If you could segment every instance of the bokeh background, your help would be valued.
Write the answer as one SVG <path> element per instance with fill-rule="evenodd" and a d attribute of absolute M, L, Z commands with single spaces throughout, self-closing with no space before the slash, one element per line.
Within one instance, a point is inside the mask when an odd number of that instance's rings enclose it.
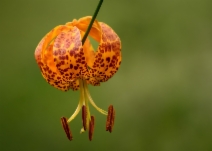
<path fill-rule="evenodd" d="M 130 0 L 115 1 L 105 0 L 97 19 L 108 24 L 115 30 L 122 40 L 122 54 L 123 60 L 120 69 L 114 77 L 99 87 L 89 87 L 91 94 L 97 105 L 107 110 L 108 104 L 113 104 L 116 109 L 116 118 L 114 130 L 111 134 L 105 131 L 105 124 L 106 118 L 91 107 L 91 111 L 96 119 L 95 131 L 93 141 L 89 142 L 87 133 L 79 134 L 81 127 L 81 114 L 71 124 L 71 128 L 74 138 L 72 142 L 68 141 L 61 126 L 60 120 L 61 116 L 69 117 L 74 111 L 79 101 L 79 92 L 70 91 L 66 92 L 59 91 L 45 82 L 34 59 L 34 51 L 38 43 L 44 35 L 54 27 L 84 16 L 92 15 L 99 0 L 19 0 L 15 1 L 9 0 L 1 0 L 0 5 L 0 151 L 7 151 L 29 151 L 91 150 L 112 151 L 120 150 L 125 151 L 212 151 L 212 145 L 212 28 L 212 0 Z"/>

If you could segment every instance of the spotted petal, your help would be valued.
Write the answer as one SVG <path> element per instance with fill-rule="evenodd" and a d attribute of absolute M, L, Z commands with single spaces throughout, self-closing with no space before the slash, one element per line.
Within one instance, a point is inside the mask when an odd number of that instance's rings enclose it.
<path fill-rule="evenodd" d="M 79 87 L 79 82 L 77 82 L 77 79 L 81 78 L 82 79 L 86 79 L 89 77 L 88 73 L 87 64 L 85 60 L 85 56 L 82 45 L 81 41 L 81 37 L 79 29 L 77 27 L 73 27 L 73 28 L 67 31 L 63 32 L 60 33 L 56 38 L 54 42 L 53 49 L 53 54 L 54 62 L 56 66 L 63 78 L 71 83 L 70 85 L 73 90 L 77 90 Z"/>
<path fill-rule="evenodd" d="M 68 90 L 67 87 L 69 87 L 69 83 L 65 81 L 56 69 L 53 70 L 47 66 L 46 62 L 45 64 L 42 58 L 42 47 L 44 43 L 45 39 L 46 38 L 43 38 L 38 45 L 35 51 L 35 57 L 37 64 L 38 64 L 41 71 L 42 75 L 47 82 L 51 85 L 59 89 L 65 91 L 63 90 Z M 50 46 L 49 48 L 51 48 Z"/>
<path fill-rule="evenodd" d="M 71 88 L 71 89 L 76 90 L 79 88 L 79 79 L 86 80 L 88 84 L 97 85 L 101 82 L 105 82 L 115 74 L 119 67 L 121 62 L 121 43 L 119 38 L 115 32 L 106 24 L 95 20 L 89 33 L 89 35 L 99 43 L 98 50 L 95 52 L 88 38 L 86 40 L 83 47 L 81 41 L 86 31 L 91 20 L 91 16 L 87 16 L 80 19 L 78 21 L 74 19 L 73 21 L 56 27 L 47 34 L 41 41 L 37 47 L 35 53 L 35 57 L 38 64 L 41 70 L 43 76 L 49 84 L 61 90 L 66 91 Z"/>
<path fill-rule="evenodd" d="M 89 34 L 90 36 L 96 40 L 99 44 L 98 49 L 95 53 L 94 58 L 91 59 L 94 61 L 88 64 L 90 68 L 89 72 L 92 78 L 92 82 L 89 83 L 96 83 L 92 85 L 98 85 L 99 82 L 104 82 L 106 81 L 114 75 L 117 71 L 121 63 L 121 43 L 120 39 L 117 34 L 113 31 L 111 27 L 110 27 L 106 24 L 101 22 L 95 21 L 93 25 Z M 85 32 L 91 19 L 91 17 L 85 17 L 80 19 L 76 25 L 79 29 Z M 87 49 L 89 49 L 88 46 Z"/>
<path fill-rule="evenodd" d="M 100 25 L 102 30 L 101 34 L 101 38 L 99 46 L 97 51 L 95 55 L 95 60 L 91 71 L 96 77 L 100 82 L 104 82 L 108 80 L 110 78 L 116 73 L 121 63 L 121 42 L 119 37 L 118 36 L 107 24 L 100 22 Z"/>

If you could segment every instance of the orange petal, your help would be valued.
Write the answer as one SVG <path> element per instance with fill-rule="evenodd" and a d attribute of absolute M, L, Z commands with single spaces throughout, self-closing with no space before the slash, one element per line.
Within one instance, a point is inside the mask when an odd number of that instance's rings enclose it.
<path fill-rule="evenodd" d="M 94 24 L 93 24 L 90 32 L 89 35 L 90 36 L 100 43 L 97 52 L 94 52 L 95 56 L 91 55 L 87 52 L 92 51 L 89 47 L 90 47 L 88 43 L 89 42 L 85 43 L 87 45 L 85 51 L 88 54 L 85 56 L 88 56 L 90 61 L 88 61 L 88 64 L 91 69 L 89 71 L 91 77 L 88 83 L 92 84 L 93 85 L 99 85 L 99 82 L 103 82 L 106 81 L 114 75 L 117 71 L 121 63 L 121 43 L 120 39 L 117 34 L 113 31 L 113 29 L 104 23 L 95 20 Z M 81 18 L 77 21 L 75 21 L 75 25 L 81 30 L 84 32 L 86 31 L 91 19 L 90 15 L 86 17 Z"/>
<path fill-rule="evenodd" d="M 43 38 L 38 45 L 35 51 L 35 58 L 38 65 L 41 71 L 42 75 L 47 82 L 51 85 L 61 90 L 65 91 L 69 89 L 69 82 L 68 84 L 56 70 L 56 72 L 54 71 L 50 68 L 43 62 L 41 53 L 42 51 L 42 47 L 45 40 L 45 38 Z"/>
<path fill-rule="evenodd" d="M 105 82 L 106 81 L 114 75 L 117 71 L 121 63 L 121 43 L 120 39 L 117 34 L 113 31 L 113 29 L 104 23 L 100 22 L 101 30 L 101 40 L 99 45 L 98 50 L 95 55 L 95 60 L 91 70 L 89 70 L 90 72 L 93 76 L 94 77 L 101 82 Z"/>
<path fill-rule="evenodd" d="M 89 33 L 90 36 L 98 42 L 100 42 L 101 38 L 101 27 L 98 22 L 99 21 L 95 20 Z M 77 25 L 77 28 L 85 32 L 86 32 L 87 29 L 92 17 L 91 16 L 87 16 L 87 17 L 80 18 L 75 24 L 76 27 Z"/>
<path fill-rule="evenodd" d="M 81 41 L 81 37 L 79 29 L 76 28 L 78 27 L 73 27 L 73 28 L 67 31 L 63 32 L 60 33 L 56 38 L 54 42 L 53 49 L 53 56 L 56 66 L 63 78 L 71 83 L 71 82 L 76 81 L 77 78 L 87 79 L 88 77 L 88 73 L 87 64 L 85 58 L 85 54 L 84 54 L 82 45 Z"/>
<path fill-rule="evenodd" d="M 42 47 L 42 59 L 45 64 L 50 68 L 51 68 L 52 71 L 56 72 L 57 70 L 56 66 L 55 65 L 53 58 L 53 57 L 52 53 L 53 55 L 52 49 L 53 43 L 55 39 L 58 35 L 60 33 L 63 31 L 66 31 L 70 29 L 71 28 L 72 28 L 71 26 L 67 27 L 69 26 L 60 25 L 58 26 L 53 29 L 45 36 L 45 40 Z"/>
<path fill-rule="evenodd" d="M 95 52 L 91 44 L 89 39 L 87 38 L 83 46 L 83 48 L 85 55 L 87 64 L 89 67 L 90 69 L 93 64 L 95 55 Z"/>
<path fill-rule="evenodd" d="M 90 77 L 87 81 L 86 79 L 87 84 L 90 84 L 94 86 L 99 86 L 100 85 L 100 81 L 98 80 L 94 77 Z M 92 75 L 91 74 L 91 76 L 92 76 Z"/>
<path fill-rule="evenodd" d="M 78 90 L 79 88 L 79 81 L 80 80 L 76 79 L 73 81 L 69 82 L 69 88 L 73 90 Z"/>

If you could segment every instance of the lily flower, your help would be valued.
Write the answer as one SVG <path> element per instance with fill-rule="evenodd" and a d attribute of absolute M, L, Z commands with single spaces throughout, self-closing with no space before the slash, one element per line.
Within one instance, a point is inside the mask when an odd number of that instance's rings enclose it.
<path fill-rule="evenodd" d="M 99 45 L 96 51 L 94 49 L 88 38 L 82 46 L 82 39 L 90 22 L 92 17 L 89 16 L 78 19 L 80 20 L 75 19 L 71 22 L 69 22 L 64 25 L 60 25 L 51 30 L 50 32 L 45 35 L 38 45 L 35 51 L 35 58 L 38 65 L 44 78 L 49 84 L 58 89 L 64 91 L 68 91 L 69 89 L 76 90 L 80 90 L 80 98 L 79 103 L 73 115 L 69 118 L 62 117 L 61 121 L 68 138 L 72 140 L 72 135 L 68 125 L 76 116 L 82 108 L 82 115 L 83 127 L 81 131 L 89 130 L 89 138 L 91 141 L 94 128 L 94 116 L 91 116 L 89 108 L 89 103 L 101 113 L 107 116 L 106 129 L 107 131 L 112 132 L 113 124 L 114 126 L 115 111 L 112 105 L 109 105 L 108 112 L 98 107 L 94 102 L 88 90 L 88 85 L 98 86 L 101 82 L 105 82 L 111 78 L 117 71 L 121 63 L 121 42 L 118 36 L 110 26 L 102 22 L 94 21 L 91 28 L 89 35 L 91 37 L 99 43 Z"/>

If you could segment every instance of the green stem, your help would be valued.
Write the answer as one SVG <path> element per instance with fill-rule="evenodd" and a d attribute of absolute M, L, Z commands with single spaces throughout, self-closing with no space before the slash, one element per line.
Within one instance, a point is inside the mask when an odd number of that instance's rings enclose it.
<path fill-rule="evenodd" d="M 82 40 L 82 45 L 84 45 L 86 39 L 90 31 L 94 21 L 97 16 L 98 13 L 100 9 L 103 2 L 103 0 L 100 0 L 98 5 L 91 20 L 89 25 L 84 36 Z"/>

